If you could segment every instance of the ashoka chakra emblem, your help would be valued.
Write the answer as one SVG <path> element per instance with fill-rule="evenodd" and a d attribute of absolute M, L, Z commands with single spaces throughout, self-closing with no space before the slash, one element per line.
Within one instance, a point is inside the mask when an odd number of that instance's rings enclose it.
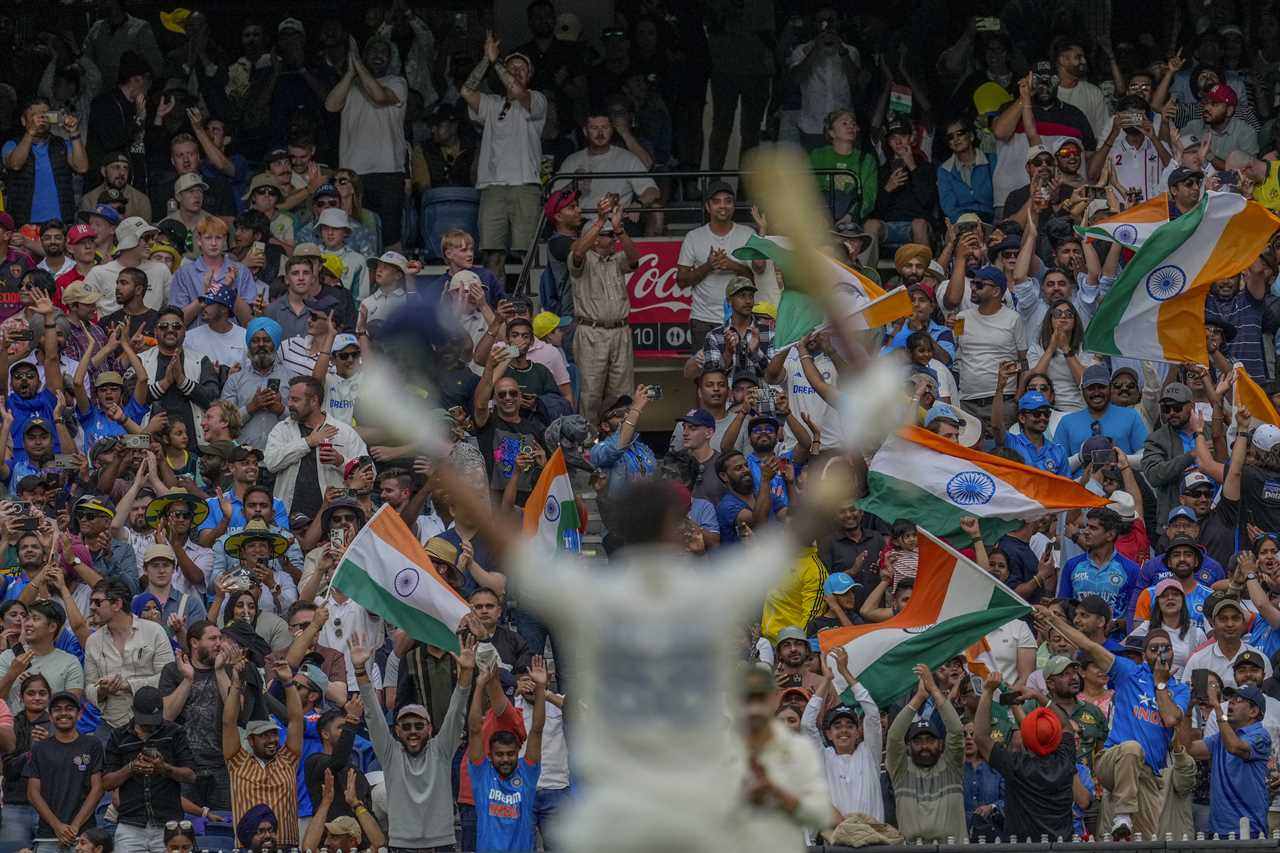
<path fill-rule="evenodd" d="M 1187 280 L 1185 272 L 1180 268 L 1174 265 L 1167 265 L 1158 268 L 1148 275 L 1146 282 L 1146 288 L 1151 298 L 1159 302 L 1166 301 L 1180 294 L 1186 286 Z"/>
<path fill-rule="evenodd" d="M 989 475 L 980 471 L 975 470 L 962 472 L 952 477 L 946 485 L 946 492 L 949 499 L 954 503 L 964 506 L 976 505 L 989 503 L 995 495 L 996 487 L 994 479 Z"/>
<path fill-rule="evenodd" d="M 560 514 L 560 504 L 556 496 L 553 495 L 548 497 L 544 507 L 544 518 L 550 522 L 554 522 L 558 521 Z"/>
<path fill-rule="evenodd" d="M 393 582 L 396 593 L 402 597 L 408 597 L 412 595 L 416 589 L 421 578 L 421 572 L 418 568 L 409 567 L 399 571 L 395 577 Z"/>
<path fill-rule="evenodd" d="M 1117 242 L 1123 244 L 1132 244 L 1136 242 L 1138 238 L 1138 231 L 1132 224 L 1122 224 L 1115 229 L 1113 233 L 1113 239 Z"/>

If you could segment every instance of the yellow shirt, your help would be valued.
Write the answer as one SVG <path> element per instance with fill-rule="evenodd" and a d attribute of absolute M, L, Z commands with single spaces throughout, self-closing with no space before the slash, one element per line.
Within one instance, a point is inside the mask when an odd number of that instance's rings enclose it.
<path fill-rule="evenodd" d="M 1253 199 L 1271 211 L 1280 213 L 1280 161 L 1270 161 L 1268 165 L 1267 178 L 1256 186 L 1252 194 Z"/>
<path fill-rule="evenodd" d="M 816 555 L 816 546 L 811 546 L 803 550 L 790 572 L 766 597 L 761 620 L 761 635 L 771 643 L 775 643 L 778 632 L 789 625 L 805 630 L 811 620 L 824 614 L 827 608 L 822 589 L 829 573 L 827 568 Z"/>

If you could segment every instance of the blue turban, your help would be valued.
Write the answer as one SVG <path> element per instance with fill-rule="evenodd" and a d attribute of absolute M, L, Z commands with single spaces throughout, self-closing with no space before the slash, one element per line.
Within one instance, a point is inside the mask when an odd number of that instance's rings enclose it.
<path fill-rule="evenodd" d="M 279 323 L 267 317 L 256 317 L 247 324 L 245 337 L 246 347 L 257 331 L 265 331 L 271 338 L 274 344 L 278 348 L 282 342 L 283 330 Z"/>
<path fill-rule="evenodd" d="M 241 846 L 247 848 L 252 847 L 252 839 L 261 823 L 265 820 L 271 823 L 273 830 L 278 830 L 278 821 L 277 817 L 271 808 L 264 804 L 257 804 L 246 811 L 241 817 L 236 826 L 236 834 Z"/>

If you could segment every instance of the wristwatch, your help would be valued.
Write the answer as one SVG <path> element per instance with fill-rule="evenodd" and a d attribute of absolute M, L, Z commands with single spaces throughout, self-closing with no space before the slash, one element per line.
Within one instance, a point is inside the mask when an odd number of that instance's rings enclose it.
<path fill-rule="evenodd" d="M 1250 572 L 1246 574 L 1246 581 L 1252 581 L 1257 579 L 1257 572 Z"/>
<path fill-rule="evenodd" d="M 1156 691 L 1164 691 L 1168 689 L 1167 682 L 1160 682 L 1155 684 Z"/>

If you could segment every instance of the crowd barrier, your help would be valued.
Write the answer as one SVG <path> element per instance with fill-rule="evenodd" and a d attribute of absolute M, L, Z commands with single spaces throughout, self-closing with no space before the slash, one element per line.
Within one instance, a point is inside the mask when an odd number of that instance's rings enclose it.
<path fill-rule="evenodd" d="M 1179 853 L 1244 853 L 1248 851 L 1280 851 L 1280 834 L 1272 837 L 1246 840 L 1186 837 L 1180 840 L 1166 839 L 1138 839 L 1120 842 L 1071 840 L 1034 842 L 962 843 L 924 843 L 858 847 L 819 845 L 808 847 L 808 853 L 978 853 L 1055 853 L 1059 851 L 1074 853 Z"/>

